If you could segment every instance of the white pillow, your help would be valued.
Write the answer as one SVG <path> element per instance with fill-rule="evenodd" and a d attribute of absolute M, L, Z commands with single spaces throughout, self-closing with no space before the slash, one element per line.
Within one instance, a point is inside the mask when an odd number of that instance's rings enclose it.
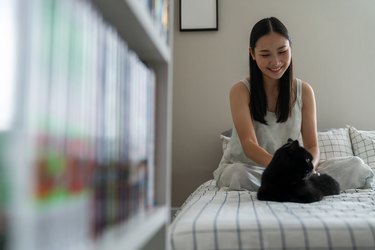
<path fill-rule="evenodd" d="M 375 170 L 375 133 L 372 131 L 368 131 L 358 130 L 355 128 L 351 126 L 349 126 L 349 132 L 352 145 L 353 149 L 354 155 L 359 157 L 363 159 L 365 163 L 369 165 L 371 167 L 374 172 Z"/>
<path fill-rule="evenodd" d="M 222 145 L 222 149 L 224 153 L 226 149 L 228 144 L 229 143 L 231 138 L 222 134 L 221 133 L 220 138 Z"/>
<path fill-rule="evenodd" d="M 221 139 L 223 153 L 224 153 L 227 147 L 229 142 L 230 142 L 232 133 L 232 129 L 227 129 L 229 130 L 226 130 L 220 134 L 220 141 Z"/>
<path fill-rule="evenodd" d="M 354 155 L 351 144 L 348 128 L 334 128 L 336 129 L 331 129 L 327 131 L 322 132 L 322 131 L 318 132 L 318 140 L 320 152 L 320 162 L 322 162 L 329 159 L 346 157 Z"/>

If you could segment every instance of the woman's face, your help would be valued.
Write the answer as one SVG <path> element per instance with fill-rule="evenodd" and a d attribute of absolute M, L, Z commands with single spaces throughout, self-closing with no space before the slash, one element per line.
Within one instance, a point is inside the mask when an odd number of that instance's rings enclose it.
<path fill-rule="evenodd" d="M 264 77 L 276 80 L 281 78 L 289 66 L 291 61 L 291 50 L 289 40 L 284 37 L 278 33 L 272 32 L 268 34 L 259 38 L 254 49 L 250 48 L 250 52 L 252 57 L 256 62 L 258 66 L 262 72 Z"/>

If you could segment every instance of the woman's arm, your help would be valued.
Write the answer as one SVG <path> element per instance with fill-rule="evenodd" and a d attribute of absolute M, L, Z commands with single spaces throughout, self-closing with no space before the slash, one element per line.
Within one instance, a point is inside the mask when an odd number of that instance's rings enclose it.
<path fill-rule="evenodd" d="M 237 132 L 242 145 L 243 150 L 246 156 L 250 159 L 262 166 L 266 167 L 272 159 L 272 155 L 267 152 L 266 150 L 259 146 L 256 136 L 249 107 L 250 99 L 249 92 L 246 86 L 242 82 L 238 82 L 232 87 L 230 91 L 230 104 L 232 117 L 235 128 Z"/>
<path fill-rule="evenodd" d="M 312 154 L 313 158 L 314 171 L 316 171 L 317 166 L 319 162 L 319 157 L 320 153 L 318 144 L 317 133 L 316 109 L 315 96 L 312 87 L 307 83 L 303 81 L 302 88 L 302 100 L 303 104 L 302 109 L 302 126 L 301 130 L 303 141 L 304 147 Z"/>

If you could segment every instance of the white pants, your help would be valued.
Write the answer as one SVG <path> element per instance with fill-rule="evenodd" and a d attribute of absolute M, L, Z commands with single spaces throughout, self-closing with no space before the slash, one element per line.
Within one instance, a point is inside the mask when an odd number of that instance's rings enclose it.
<path fill-rule="evenodd" d="M 223 170 L 221 175 L 217 181 L 217 185 L 220 187 L 226 187 L 230 190 L 243 190 L 256 191 L 259 189 L 261 182 L 261 176 L 265 168 L 256 166 L 249 166 L 245 164 L 241 163 L 231 163 L 226 166 Z"/>
<path fill-rule="evenodd" d="M 337 158 L 327 160 L 319 164 L 318 168 L 318 172 L 327 174 L 333 177 L 339 182 L 341 190 L 356 189 L 365 189 L 372 188 L 374 174 L 371 168 L 366 164 L 365 164 L 361 158 L 355 156 L 351 157 Z"/>

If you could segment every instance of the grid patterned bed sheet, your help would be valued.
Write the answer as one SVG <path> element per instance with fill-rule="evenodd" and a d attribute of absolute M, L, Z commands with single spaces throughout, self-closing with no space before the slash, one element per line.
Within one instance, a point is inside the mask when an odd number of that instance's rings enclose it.
<path fill-rule="evenodd" d="M 307 249 L 311 250 L 334 249 L 355 249 L 359 250 L 370 249 L 375 250 L 375 190 L 357 190 L 347 191 L 338 195 L 325 197 L 322 201 L 309 204 L 269 202 L 265 201 L 259 201 L 256 197 L 256 192 L 242 191 L 229 191 L 216 187 L 214 179 L 204 183 L 195 191 L 189 197 L 178 212 L 170 227 L 170 245 L 172 250 L 208 250 L 215 249 L 228 250 L 241 249 L 245 250 L 270 249 L 274 250 L 287 249 Z"/>

